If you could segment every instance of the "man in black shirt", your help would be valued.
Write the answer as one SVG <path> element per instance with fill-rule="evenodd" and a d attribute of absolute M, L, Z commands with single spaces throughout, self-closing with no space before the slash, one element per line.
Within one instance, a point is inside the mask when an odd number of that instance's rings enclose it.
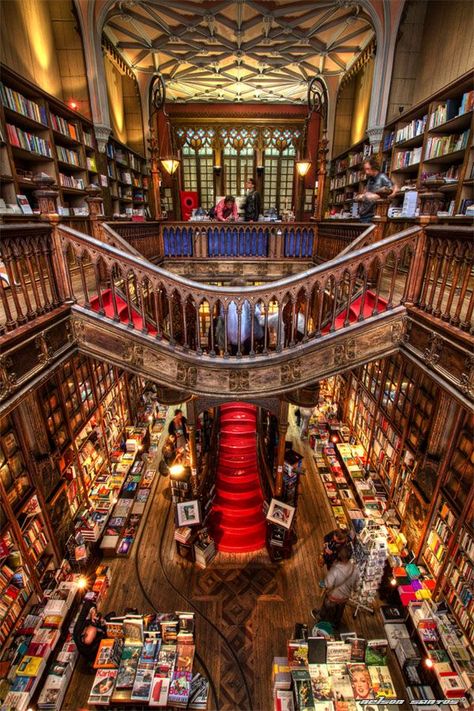
<path fill-rule="evenodd" d="M 371 158 L 364 162 L 363 167 L 364 171 L 368 178 L 366 188 L 364 192 L 354 197 L 359 203 L 359 218 L 361 222 L 371 222 L 375 213 L 375 202 L 380 196 L 379 192 L 388 187 L 391 191 L 390 196 L 392 196 L 399 190 L 386 175 L 380 171 L 378 160 Z"/>
<path fill-rule="evenodd" d="M 246 183 L 247 195 L 244 209 L 245 217 L 245 221 L 258 221 L 261 208 L 261 202 L 259 193 L 256 190 L 255 180 L 253 178 L 249 178 Z"/>

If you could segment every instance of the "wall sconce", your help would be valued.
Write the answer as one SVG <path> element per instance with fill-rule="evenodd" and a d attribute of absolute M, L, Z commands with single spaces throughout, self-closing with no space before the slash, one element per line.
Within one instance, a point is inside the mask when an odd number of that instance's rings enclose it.
<path fill-rule="evenodd" d="M 223 168 L 219 165 L 214 165 L 213 168 L 215 174 L 218 175 L 221 173 L 222 169 Z"/>

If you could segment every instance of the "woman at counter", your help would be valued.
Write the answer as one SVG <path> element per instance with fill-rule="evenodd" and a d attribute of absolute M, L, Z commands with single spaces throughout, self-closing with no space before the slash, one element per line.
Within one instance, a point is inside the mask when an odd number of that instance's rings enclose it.
<path fill-rule="evenodd" d="M 233 196 L 228 195 L 217 203 L 215 210 L 215 214 L 217 221 L 234 221 L 238 220 L 239 216 L 238 209 L 235 200 Z"/>

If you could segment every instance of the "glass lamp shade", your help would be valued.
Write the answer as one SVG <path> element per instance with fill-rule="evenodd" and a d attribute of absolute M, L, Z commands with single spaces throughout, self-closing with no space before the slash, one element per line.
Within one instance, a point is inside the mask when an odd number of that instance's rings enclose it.
<path fill-rule="evenodd" d="M 305 177 L 308 172 L 311 166 L 311 161 L 308 159 L 301 159 L 296 161 L 296 169 L 300 177 Z"/>
<path fill-rule="evenodd" d="M 179 158 L 173 157 L 168 157 L 161 159 L 161 163 L 164 169 L 171 175 L 175 173 L 179 166 L 180 162 Z"/>

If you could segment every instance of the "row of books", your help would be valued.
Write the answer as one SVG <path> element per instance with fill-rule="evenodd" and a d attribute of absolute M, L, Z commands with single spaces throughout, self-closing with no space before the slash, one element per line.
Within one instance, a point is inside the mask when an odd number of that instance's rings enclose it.
<path fill-rule="evenodd" d="M 8 650 L 4 650 L 2 661 L 8 662 L 8 672 L 9 690 L 5 699 L 5 708 L 26 709 L 32 697 L 39 685 L 46 669 L 47 663 L 61 636 L 61 630 L 77 593 L 78 588 L 75 579 L 63 580 L 53 588 L 45 591 L 45 597 L 44 601 L 33 606 L 27 615 L 16 628 L 16 635 Z"/>
<path fill-rule="evenodd" d="M 469 136 L 469 129 L 459 134 L 454 134 L 447 136 L 430 136 L 427 141 L 425 156 L 425 160 L 443 156 L 456 151 L 464 150 L 466 148 Z"/>
<path fill-rule="evenodd" d="M 62 146 L 57 145 L 56 147 L 58 158 L 60 161 L 76 166 L 80 167 L 80 161 L 79 154 L 74 150 L 66 148 Z"/>
<path fill-rule="evenodd" d="M 54 662 L 49 671 L 38 699 L 38 708 L 42 711 L 60 711 L 63 705 L 64 698 L 78 658 L 78 653 L 77 648 L 72 638 L 72 633 L 75 623 L 75 619 L 71 624 L 66 638 Z"/>
<path fill-rule="evenodd" d="M 97 671 L 89 697 L 89 704 L 106 705 L 134 701 L 153 707 L 175 706 L 179 708 L 202 709 L 207 708 L 209 689 L 208 681 L 200 675 L 192 673 L 195 652 L 194 635 L 194 613 L 188 612 L 162 613 L 145 616 L 135 615 L 107 620 L 107 637 L 101 641 L 94 664 Z"/>
<path fill-rule="evenodd" d="M 2 104 L 13 111 L 17 112 L 38 122 L 47 125 L 47 121 L 46 108 L 27 98 L 20 93 L 9 88 L 2 83 L 0 83 L 0 93 Z"/>
<path fill-rule="evenodd" d="M 422 147 L 417 147 L 412 150 L 398 151 L 395 156 L 393 167 L 395 169 L 399 169 L 418 164 L 420 162 L 422 153 Z"/>
<path fill-rule="evenodd" d="M 51 146 L 48 140 L 26 131 L 7 123 L 6 125 L 8 138 L 12 146 L 15 146 L 31 152 L 36 153 L 48 157 L 52 157 Z"/>
<path fill-rule="evenodd" d="M 400 128 L 396 131 L 395 143 L 401 143 L 423 134 L 426 126 L 427 119 L 427 115 L 425 115 L 420 119 L 414 119 L 409 123 L 405 126 Z"/>
<path fill-rule="evenodd" d="M 461 100 L 457 99 L 449 99 L 444 103 L 439 104 L 430 116 L 429 128 L 432 129 L 455 118 L 471 111 L 474 109 L 474 90 L 464 93 Z"/>
<path fill-rule="evenodd" d="M 56 131 L 73 139 L 79 142 L 79 138 L 76 124 L 73 123 L 61 117 L 51 113 L 51 122 L 52 128 Z"/>
<path fill-rule="evenodd" d="M 83 178 L 78 178 L 61 173 L 59 173 L 60 185 L 64 187 L 72 188 L 81 190 L 85 190 L 85 183 Z"/>
<path fill-rule="evenodd" d="M 283 709 L 294 709 L 301 711 L 330 709 L 336 711 L 356 711 L 358 701 L 370 699 L 396 699 L 397 695 L 387 663 L 387 640 L 367 640 L 357 637 L 355 633 L 342 634 L 340 641 L 328 640 L 322 637 L 310 637 L 306 640 L 289 640 L 288 645 L 288 657 L 274 657 L 272 671 L 274 706 L 276 711 Z"/>

